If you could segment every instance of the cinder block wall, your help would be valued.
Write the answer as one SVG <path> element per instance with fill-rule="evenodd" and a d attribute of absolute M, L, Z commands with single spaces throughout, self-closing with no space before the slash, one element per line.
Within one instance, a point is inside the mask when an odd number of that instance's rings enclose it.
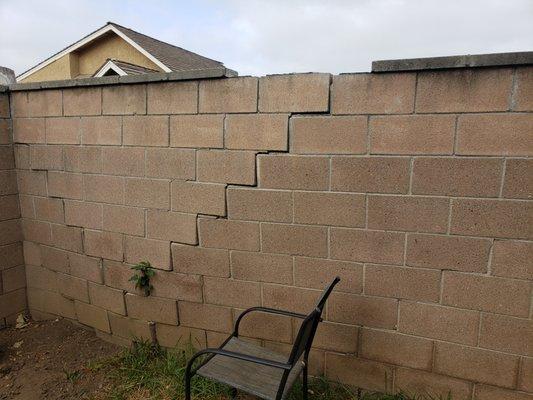
<path fill-rule="evenodd" d="M 14 323 L 19 313 L 24 312 L 26 308 L 26 281 L 24 267 L 22 240 L 22 233 L 20 223 L 20 213 L 13 148 L 10 113 L 9 96 L 5 87 L 0 86 L 0 328 Z"/>
<path fill-rule="evenodd" d="M 62 316 L 92 326 L 100 336 L 126 344 L 133 336 L 149 338 L 148 320 L 155 321 L 159 343 L 170 347 L 191 335 L 198 346 L 216 346 L 230 331 L 241 309 L 259 305 L 308 312 L 325 284 L 338 274 L 343 281 L 330 299 L 310 363 L 314 372 L 369 390 L 453 393 L 453 400 L 531 399 L 533 388 L 532 269 L 533 167 L 533 67 L 461 69 L 450 71 L 375 74 L 308 74 L 22 91 L 12 92 L 16 152 L 28 290 L 29 307 L 34 318 Z M 242 333 L 280 351 L 288 351 L 297 323 L 283 317 L 251 317 Z M 148 259 L 157 269 L 152 297 L 140 297 L 129 281 L 131 264 Z"/>

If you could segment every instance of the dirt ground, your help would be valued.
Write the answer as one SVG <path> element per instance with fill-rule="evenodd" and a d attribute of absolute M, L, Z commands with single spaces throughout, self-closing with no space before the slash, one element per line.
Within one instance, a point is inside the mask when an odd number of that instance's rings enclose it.
<path fill-rule="evenodd" d="M 43 400 L 90 399 L 97 398 L 107 383 L 105 377 L 86 368 L 88 362 L 108 357 L 120 351 L 119 347 L 103 341 L 95 336 L 94 332 L 83 329 L 63 320 L 39 322 L 30 321 L 28 325 L 20 329 L 8 328 L 0 330 L 0 400 Z"/>

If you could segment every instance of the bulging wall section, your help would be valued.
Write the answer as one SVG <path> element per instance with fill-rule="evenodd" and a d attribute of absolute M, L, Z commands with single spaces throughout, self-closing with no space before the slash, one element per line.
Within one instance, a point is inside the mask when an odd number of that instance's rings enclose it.
<path fill-rule="evenodd" d="M 26 311 L 26 281 L 24 271 L 24 264 L 22 242 L 22 233 L 20 223 L 20 213 L 12 139 L 9 99 L 8 93 L 0 90 L 0 328 L 12 324 L 20 313 Z"/>
<path fill-rule="evenodd" d="M 155 321 L 158 341 L 168 347 L 191 336 L 198 346 L 218 346 L 243 308 L 261 305 L 308 313 L 325 284 L 338 274 L 343 280 L 329 300 L 311 359 L 312 372 L 370 390 L 452 393 L 454 399 L 530 399 L 532 391 L 533 344 L 531 290 L 533 250 L 532 201 L 533 69 L 525 67 L 382 74 L 304 74 L 12 92 L 13 122 L 30 311 L 35 318 L 64 316 L 95 328 L 100 336 L 126 344 L 133 336 L 149 338 L 148 321 Z M 297 329 L 297 321 L 274 316 L 248 319 L 243 334 L 279 351 L 288 351 Z M 152 297 L 141 297 L 129 281 L 131 264 L 148 259 L 157 269 Z"/>

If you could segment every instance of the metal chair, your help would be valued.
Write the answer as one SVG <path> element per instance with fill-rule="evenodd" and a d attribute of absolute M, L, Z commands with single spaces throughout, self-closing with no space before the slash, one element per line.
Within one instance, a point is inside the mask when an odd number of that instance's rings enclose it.
<path fill-rule="evenodd" d="M 308 357 L 317 328 L 327 299 L 340 278 L 336 277 L 323 293 L 314 309 L 308 315 L 262 307 L 256 307 L 250 308 L 241 313 L 236 322 L 234 331 L 219 348 L 210 348 L 197 352 L 188 363 L 185 376 L 185 400 L 191 400 L 191 378 L 195 374 L 212 379 L 231 386 L 234 399 L 238 390 L 254 395 L 266 400 L 280 400 L 285 398 L 301 372 L 303 372 L 303 399 L 307 400 L 308 384 Z M 257 345 L 239 339 L 239 325 L 243 318 L 251 312 L 259 312 L 289 316 L 303 320 L 289 357 L 284 356 Z M 193 365 L 196 359 L 204 355 L 208 356 L 193 369 Z"/>

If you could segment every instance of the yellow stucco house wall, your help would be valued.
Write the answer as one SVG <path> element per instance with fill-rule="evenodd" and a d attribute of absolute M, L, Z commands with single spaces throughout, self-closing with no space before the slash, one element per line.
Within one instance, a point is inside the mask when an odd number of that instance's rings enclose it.
<path fill-rule="evenodd" d="M 26 78 L 19 80 L 19 82 L 33 82 L 54 80 L 69 79 L 76 78 L 71 74 L 72 69 L 71 62 L 72 58 L 72 54 L 68 54 L 55 61 L 43 68 L 35 72 Z"/>
<path fill-rule="evenodd" d="M 114 58 L 151 69 L 162 71 L 156 64 L 151 61 L 132 46 L 113 33 L 109 33 L 104 37 L 94 42 L 85 49 L 81 50 L 78 55 L 79 65 L 79 75 L 91 76 L 97 69 L 101 67 L 108 58 Z M 109 54 L 113 54 L 113 57 L 109 57 Z"/>

